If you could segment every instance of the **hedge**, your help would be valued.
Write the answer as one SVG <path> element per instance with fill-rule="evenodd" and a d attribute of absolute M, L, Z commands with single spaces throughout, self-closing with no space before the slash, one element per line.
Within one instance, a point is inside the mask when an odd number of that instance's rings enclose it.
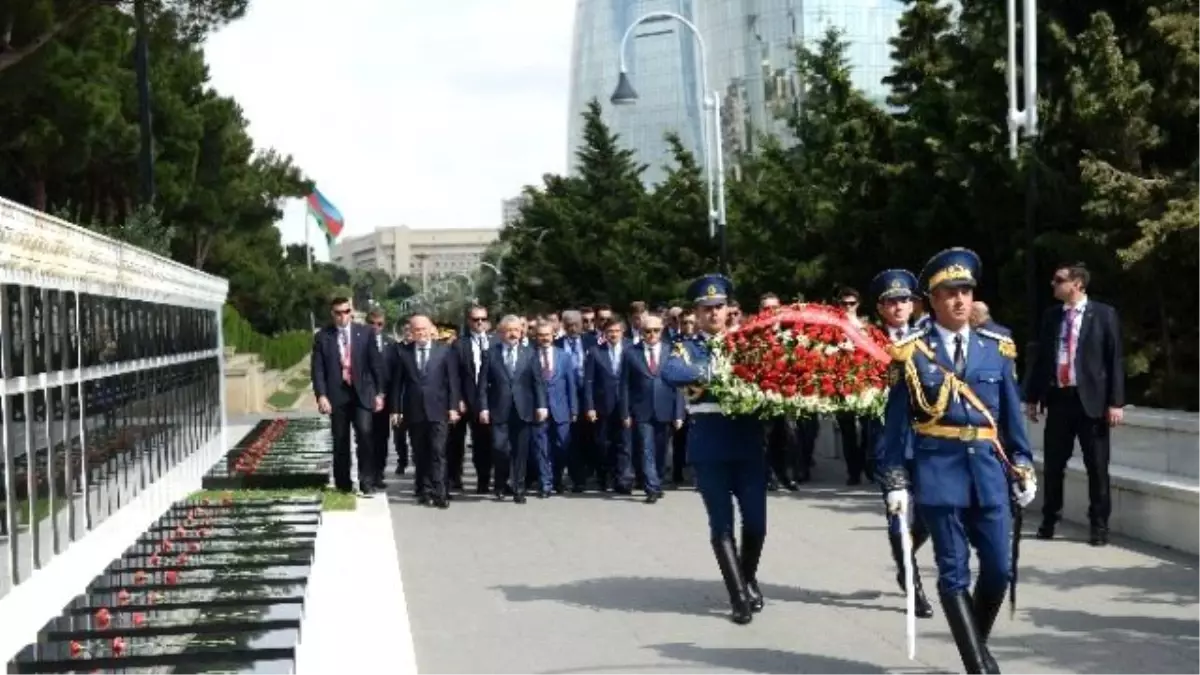
<path fill-rule="evenodd" d="M 313 339 L 312 332 L 305 330 L 292 330 L 269 337 L 259 334 L 231 305 L 224 305 L 222 318 L 225 347 L 234 347 L 238 353 L 246 353 L 257 354 L 268 370 L 283 370 L 296 365 L 310 353 Z"/>

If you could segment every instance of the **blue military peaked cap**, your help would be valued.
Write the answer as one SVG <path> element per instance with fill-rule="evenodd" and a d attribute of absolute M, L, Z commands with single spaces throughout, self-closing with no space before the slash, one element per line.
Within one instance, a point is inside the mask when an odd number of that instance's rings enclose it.
<path fill-rule="evenodd" d="M 870 293 L 877 301 L 881 301 L 896 298 L 909 298 L 917 293 L 918 285 L 918 280 L 912 273 L 904 269 L 890 269 L 879 273 L 872 280 L 870 286 Z"/>
<path fill-rule="evenodd" d="M 691 298 L 694 304 L 701 306 L 723 305 L 729 301 L 733 293 L 733 284 L 729 279 L 719 274 L 708 274 L 700 277 L 693 281 L 688 288 L 687 297 Z"/>
<path fill-rule="evenodd" d="M 920 275 L 920 289 L 927 294 L 939 287 L 975 287 L 981 274 L 982 262 L 975 252 L 965 248 L 957 247 L 944 250 L 935 255 L 927 262 Z"/>

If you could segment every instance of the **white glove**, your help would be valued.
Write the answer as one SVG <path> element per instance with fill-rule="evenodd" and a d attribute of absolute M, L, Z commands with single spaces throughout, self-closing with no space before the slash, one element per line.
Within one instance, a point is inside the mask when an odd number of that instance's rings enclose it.
<path fill-rule="evenodd" d="M 1020 508 L 1025 508 L 1034 501 L 1037 491 L 1037 484 L 1034 476 L 1031 472 L 1027 479 L 1021 482 L 1014 482 L 1011 487 L 1012 493 Z"/>
<path fill-rule="evenodd" d="M 885 499 L 888 513 L 894 515 L 907 517 L 909 510 L 909 495 L 907 490 L 893 490 L 886 493 Z"/>

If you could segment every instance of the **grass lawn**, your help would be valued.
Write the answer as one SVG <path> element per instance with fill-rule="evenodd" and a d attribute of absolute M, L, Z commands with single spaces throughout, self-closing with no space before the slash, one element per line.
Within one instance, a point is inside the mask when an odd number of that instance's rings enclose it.
<path fill-rule="evenodd" d="M 306 374 L 295 376 L 287 384 L 288 388 L 302 391 L 311 386 L 311 381 L 310 377 L 306 372 Z"/>
<path fill-rule="evenodd" d="M 357 499 L 354 494 L 348 494 L 333 490 L 299 489 L 301 490 L 200 490 L 189 495 L 189 499 L 200 499 L 207 498 L 216 502 L 229 496 L 236 501 L 242 501 L 310 496 L 322 496 L 322 511 L 351 511 L 356 509 Z"/>
<path fill-rule="evenodd" d="M 268 404 L 277 409 L 287 409 L 292 407 L 299 398 L 301 394 L 301 390 L 282 389 L 277 391 L 268 398 Z"/>

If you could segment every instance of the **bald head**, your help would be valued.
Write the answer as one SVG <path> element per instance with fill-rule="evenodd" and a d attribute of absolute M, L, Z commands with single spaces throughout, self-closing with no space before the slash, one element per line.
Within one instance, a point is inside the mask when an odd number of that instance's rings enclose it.
<path fill-rule="evenodd" d="M 986 302 L 975 300 L 972 305 L 969 320 L 972 327 L 979 327 L 987 323 L 991 319 L 990 314 L 990 310 Z"/>

